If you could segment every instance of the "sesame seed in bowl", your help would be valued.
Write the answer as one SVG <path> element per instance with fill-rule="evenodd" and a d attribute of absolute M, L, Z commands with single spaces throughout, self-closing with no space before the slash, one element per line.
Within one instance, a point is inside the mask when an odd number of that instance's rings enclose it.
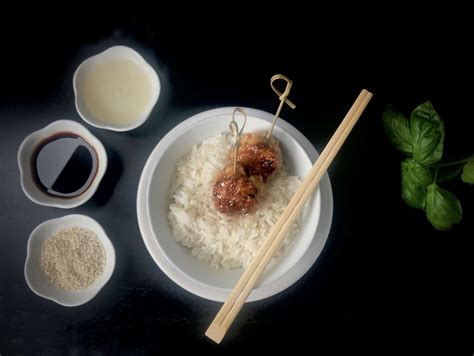
<path fill-rule="evenodd" d="M 73 214 L 44 222 L 34 229 L 29 238 L 27 248 L 27 256 L 25 264 L 25 280 L 34 293 L 64 306 L 77 306 L 88 302 L 101 290 L 111 277 L 115 264 L 115 249 L 103 229 L 97 221 L 85 215 Z"/>

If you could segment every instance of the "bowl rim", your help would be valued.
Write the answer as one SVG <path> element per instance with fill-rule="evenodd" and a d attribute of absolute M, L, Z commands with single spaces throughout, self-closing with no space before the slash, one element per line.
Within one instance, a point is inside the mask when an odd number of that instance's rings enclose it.
<path fill-rule="evenodd" d="M 36 226 L 30 234 L 27 243 L 27 253 L 24 265 L 24 277 L 29 288 L 37 295 L 41 297 L 55 302 L 63 306 L 69 307 L 73 307 L 85 304 L 94 298 L 108 282 L 112 276 L 115 269 L 116 259 L 116 254 L 115 247 L 100 223 L 96 220 L 89 216 L 81 214 L 70 214 L 64 216 L 47 220 Z M 33 240 L 39 236 L 39 232 L 44 226 L 52 224 L 59 224 L 63 221 L 76 220 L 88 220 L 95 226 L 93 231 L 96 232 L 98 239 L 104 245 L 104 241 L 109 245 L 110 249 L 108 250 L 104 247 L 106 254 L 106 265 L 109 264 L 111 266 L 110 273 L 106 275 L 100 285 L 98 285 L 88 297 L 81 301 L 76 303 L 68 303 L 54 297 L 42 293 L 37 290 L 28 273 L 28 266 L 32 261 L 31 245 Z M 104 275 L 105 273 L 105 265 L 104 267 Z M 68 291 L 73 293 L 75 291 Z M 98 230 L 101 233 L 97 233 Z"/>
<path fill-rule="evenodd" d="M 137 213 L 140 231 L 145 245 L 155 262 L 170 279 L 183 288 L 194 294 L 210 300 L 224 301 L 230 292 L 228 289 L 207 285 L 189 276 L 175 265 L 161 249 L 154 236 L 149 216 L 148 201 L 147 197 L 153 169 L 164 153 L 160 144 L 172 131 L 176 137 L 200 120 L 214 116 L 230 114 L 235 107 L 224 107 L 208 110 L 194 115 L 177 125 L 163 137 L 150 154 L 144 167 L 141 175 L 137 193 Z M 320 254 L 323 248 L 328 236 L 332 219 L 332 192 L 329 177 L 326 172 L 319 186 L 324 188 L 324 201 L 321 193 L 320 208 L 320 216 L 316 231 L 310 245 L 299 261 L 281 276 L 265 285 L 255 288 L 249 296 L 248 301 L 260 300 L 276 294 L 289 287 L 305 274 L 308 269 L 312 266 Z M 302 148 L 313 162 L 319 156 L 313 145 L 292 125 L 280 118 L 277 125 L 285 131 L 289 133 Z M 260 110 L 249 108 L 244 108 L 250 116 L 254 116 L 269 122 L 273 119 L 273 115 Z M 325 221 L 319 229 L 320 223 L 323 214 Z M 321 241 L 315 242 L 315 236 L 319 236 Z M 327 211 L 322 214 L 323 205 Z"/>
<path fill-rule="evenodd" d="M 161 94 L 161 81 L 156 71 L 145 59 L 138 51 L 130 47 L 122 45 L 115 45 L 85 59 L 75 70 L 72 81 L 74 94 L 75 107 L 77 112 L 82 119 L 89 124 L 97 128 L 120 132 L 130 131 L 140 127 L 143 123 L 147 121 Z M 156 85 L 156 90 L 152 90 L 152 97 L 146 109 L 142 114 L 139 120 L 133 124 L 126 126 L 122 126 L 118 127 L 111 124 L 106 124 L 87 116 L 81 109 L 81 106 L 79 100 L 79 93 L 80 91 L 77 86 L 77 79 L 80 72 L 88 65 L 95 61 L 100 60 L 100 58 L 109 56 L 118 58 L 123 57 L 123 53 L 127 53 L 135 59 L 139 65 L 145 69 L 147 75 L 153 83 L 152 85 Z"/>
<path fill-rule="evenodd" d="M 75 208 L 87 202 L 96 192 L 105 174 L 108 164 L 108 159 L 106 150 L 101 141 L 94 135 L 81 123 L 71 120 L 55 120 L 46 126 L 31 133 L 22 140 L 17 153 L 17 162 L 20 173 L 20 184 L 25 195 L 32 201 L 40 205 L 45 206 L 67 209 Z M 31 184 L 27 184 L 28 176 L 31 172 L 31 168 L 29 167 L 31 156 L 31 152 L 26 152 L 26 146 L 31 143 L 36 145 L 41 141 L 44 134 L 50 136 L 63 130 L 56 129 L 61 126 L 66 126 L 69 131 L 79 135 L 85 139 L 93 146 L 97 153 L 99 165 L 96 176 L 88 189 L 77 197 L 68 198 L 68 199 L 50 196 L 43 193 L 37 186 L 33 184 L 34 188 L 31 188 Z M 39 198 L 34 195 L 33 191 L 41 193 Z"/>

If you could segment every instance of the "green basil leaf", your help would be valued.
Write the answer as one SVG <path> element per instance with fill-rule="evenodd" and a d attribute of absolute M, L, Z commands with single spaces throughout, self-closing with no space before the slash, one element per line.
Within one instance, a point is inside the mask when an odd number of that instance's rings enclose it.
<path fill-rule="evenodd" d="M 442 157 L 443 152 L 444 130 L 443 122 L 434 109 L 430 102 L 427 102 L 416 107 L 412 113 L 410 123 L 410 128 L 412 147 L 413 157 L 420 163 L 426 165 L 430 165 L 439 161 Z"/>
<path fill-rule="evenodd" d="M 419 186 L 425 187 L 433 182 L 433 177 L 430 170 L 413 159 L 411 158 L 406 158 L 402 163 L 402 177 L 411 181 L 415 184 Z"/>
<path fill-rule="evenodd" d="M 435 184 L 432 184 L 427 187 L 426 208 L 426 215 L 431 224 L 437 229 L 443 231 L 449 230 L 454 224 L 458 224 L 462 218 L 462 208 L 460 203 L 456 196 L 450 192 L 441 188 Z"/>
<path fill-rule="evenodd" d="M 459 164 L 453 165 L 451 166 L 441 167 L 438 169 L 437 180 L 436 178 L 437 183 L 441 183 L 449 181 L 455 178 L 460 175 L 463 169 L 463 164 L 461 163 Z"/>
<path fill-rule="evenodd" d="M 410 207 L 423 210 L 425 206 L 426 202 L 426 188 L 419 187 L 411 183 L 412 182 L 402 180 L 402 198 Z"/>
<path fill-rule="evenodd" d="M 474 161 L 471 160 L 464 165 L 463 170 L 461 177 L 462 181 L 466 183 L 473 184 L 474 184 Z"/>
<path fill-rule="evenodd" d="M 401 168 L 402 176 L 402 198 L 411 208 L 424 209 L 426 200 L 426 187 L 433 182 L 433 178 L 429 169 L 412 159 L 407 159 L 402 162 Z"/>
<path fill-rule="evenodd" d="M 389 104 L 385 109 L 382 115 L 382 119 L 384 128 L 388 138 L 396 148 L 406 155 L 411 155 L 412 151 L 411 138 L 409 123 L 408 119 L 402 114 L 396 111 Z"/>

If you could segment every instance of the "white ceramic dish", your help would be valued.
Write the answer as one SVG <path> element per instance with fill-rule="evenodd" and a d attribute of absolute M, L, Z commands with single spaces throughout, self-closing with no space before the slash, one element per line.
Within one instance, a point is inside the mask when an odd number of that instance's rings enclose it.
<path fill-rule="evenodd" d="M 58 120 L 39 130 L 32 133 L 24 139 L 20 146 L 18 153 L 18 163 L 20 171 L 22 189 L 28 198 L 34 202 L 41 205 L 62 208 L 73 208 L 85 203 L 94 195 L 105 173 L 107 166 L 107 155 L 104 147 L 100 141 L 88 130 L 84 126 L 77 122 L 69 120 Z M 98 166 L 96 175 L 92 180 L 88 189 L 78 196 L 66 198 L 50 195 L 39 189 L 38 185 L 34 181 L 32 169 L 32 161 L 35 150 L 41 142 L 54 135 L 63 132 L 69 132 L 74 133 L 80 136 L 90 145 L 94 148 L 97 154 L 97 158 Z"/>
<path fill-rule="evenodd" d="M 37 226 L 30 235 L 27 246 L 27 256 L 24 271 L 26 281 L 31 290 L 38 295 L 44 298 L 49 299 L 61 305 L 71 307 L 83 304 L 91 300 L 102 288 L 109 280 L 113 272 L 115 265 L 115 251 L 113 246 L 100 224 L 92 218 L 84 215 L 74 214 L 55 219 L 48 220 Z M 77 226 L 87 228 L 94 231 L 105 249 L 106 261 L 104 271 L 94 284 L 87 289 L 76 291 L 69 291 L 63 290 L 50 282 L 44 275 L 39 265 L 39 259 L 41 251 L 41 247 L 45 240 L 61 229 L 72 227 Z"/>
<path fill-rule="evenodd" d="M 228 126 L 234 107 L 229 107 L 207 111 L 196 115 L 184 121 L 168 133 L 157 145 L 151 154 L 142 172 L 137 197 L 137 210 L 139 225 L 145 245 L 159 267 L 176 283 L 192 293 L 210 300 L 224 301 L 239 278 L 243 270 L 215 270 L 205 263 L 198 260 L 183 247 L 177 243 L 171 233 L 167 217 L 169 206 L 168 189 L 177 161 L 185 154 L 190 151 L 191 147 L 216 134 L 228 131 Z M 263 299 L 282 291 L 301 277 L 311 266 L 319 255 L 327 239 L 332 218 L 332 193 L 327 173 L 305 208 L 301 231 L 282 256 L 267 270 L 256 288 L 252 292 L 247 301 Z M 285 163 L 292 173 L 304 177 L 311 167 L 317 156 L 317 152 L 308 140 L 295 128 L 283 120 L 279 120 L 273 135 L 280 140 Z M 262 111 L 246 108 L 248 116 L 245 132 L 268 129 L 273 115 Z"/>
<path fill-rule="evenodd" d="M 100 128 L 116 131 L 126 131 L 134 129 L 140 126 L 146 121 L 157 102 L 161 91 L 161 86 L 159 78 L 156 72 L 145 60 L 139 53 L 131 48 L 124 46 L 115 46 L 87 59 L 80 64 L 76 70 L 73 77 L 73 86 L 75 97 L 75 105 L 78 113 L 82 119 L 91 125 Z M 105 123 L 91 113 L 87 108 L 83 100 L 83 94 L 79 83 L 86 74 L 94 66 L 110 59 L 127 59 L 132 61 L 136 64 L 140 66 L 150 80 L 152 94 L 150 100 L 140 116 L 134 123 L 127 125 L 114 125 Z"/>

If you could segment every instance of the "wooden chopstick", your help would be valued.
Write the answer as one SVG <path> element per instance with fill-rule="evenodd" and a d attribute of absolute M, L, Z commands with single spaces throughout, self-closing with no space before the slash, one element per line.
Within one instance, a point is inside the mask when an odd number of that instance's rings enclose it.
<path fill-rule="evenodd" d="M 220 343 L 241 309 L 256 283 L 266 267 L 307 200 L 311 195 L 351 131 L 372 97 L 371 93 L 364 89 L 361 92 L 310 171 L 305 179 L 272 229 L 249 266 L 244 272 L 228 298 L 207 330 L 205 335 L 217 343 Z"/>

